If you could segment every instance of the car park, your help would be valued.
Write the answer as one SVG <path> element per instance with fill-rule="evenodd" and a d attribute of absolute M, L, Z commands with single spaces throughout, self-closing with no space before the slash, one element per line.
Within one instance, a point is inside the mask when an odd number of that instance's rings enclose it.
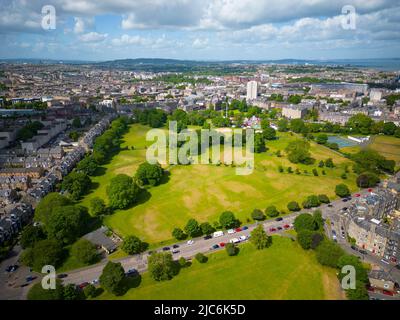
<path fill-rule="evenodd" d="M 234 234 L 235 232 L 235 230 L 234 229 L 230 229 L 226 232 L 229 234 Z"/>
<path fill-rule="evenodd" d="M 284 219 L 281 217 L 279 217 L 274 220 L 276 221 L 282 221 Z"/>
<path fill-rule="evenodd" d="M 224 235 L 224 232 L 222 231 L 217 231 L 213 233 L 213 237 L 215 238 L 220 237 Z"/>
<path fill-rule="evenodd" d="M 193 245 L 194 243 L 194 241 L 192 240 L 188 240 L 187 243 L 187 245 Z"/>
<path fill-rule="evenodd" d="M 204 238 L 204 240 L 207 240 L 212 238 L 212 236 L 210 235 L 206 235 Z"/>

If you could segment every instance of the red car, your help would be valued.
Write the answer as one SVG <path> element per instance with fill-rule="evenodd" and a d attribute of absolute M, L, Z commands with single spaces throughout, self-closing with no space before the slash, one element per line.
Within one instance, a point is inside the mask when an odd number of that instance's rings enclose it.
<path fill-rule="evenodd" d="M 225 242 L 221 242 L 219 245 L 221 248 L 224 247 L 225 247 Z"/>
<path fill-rule="evenodd" d="M 88 285 L 90 284 L 88 282 L 84 282 L 80 284 L 77 286 L 81 289 L 83 289 Z"/>
<path fill-rule="evenodd" d="M 240 228 L 241 227 L 235 229 L 236 232 L 241 232 L 243 230 Z"/>
<path fill-rule="evenodd" d="M 393 296 L 393 292 L 385 290 L 383 290 L 382 293 L 386 295 Z"/>
<path fill-rule="evenodd" d="M 368 192 L 372 192 L 373 190 L 374 189 L 370 188 L 369 187 Z"/>
<path fill-rule="evenodd" d="M 360 197 L 360 194 L 358 193 L 354 195 L 356 196 L 354 197 Z"/>
<path fill-rule="evenodd" d="M 286 224 L 282 227 L 286 229 L 290 228 L 291 227 L 287 224 Z"/>
<path fill-rule="evenodd" d="M 275 232 L 277 230 L 274 228 L 270 228 L 269 231 L 271 232 Z"/>

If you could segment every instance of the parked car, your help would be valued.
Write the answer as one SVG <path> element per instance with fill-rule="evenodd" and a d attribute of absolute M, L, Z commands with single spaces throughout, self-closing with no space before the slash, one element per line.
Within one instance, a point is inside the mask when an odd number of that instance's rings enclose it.
<path fill-rule="evenodd" d="M 219 245 L 217 244 L 214 245 L 210 248 L 214 249 L 218 249 L 219 247 Z"/>
<path fill-rule="evenodd" d="M 247 226 L 243 226 L 242 229 L 243 230 L 247 230 L 249 228 Z"/>
<path fill-rule="evenodd" d="M 287 229 L 291 227 L 287 224 L 286 224 L 282 227 L 285 229 Z"/>
<path fill-rule="evenodd" d="M 347 202 L 348 201 L 345 197 L 343 200 L 342 198 L 342 202 Z"/>
<path fill-rule="evenodd" d="M 226 245 L 224 244 L 226 243 L 223 242 L 219 243 L 220 248 L 221 247 L 224 247 Z"/>
<path fill-rule="evenodd" d="M 68 277 L 68 275 L 64 273 L 63 274 L 59 274 L 58 273 L 57 278 L 62 279 Z"/>
<path fill-rule="evenodd" d="M 269 230 L 270 232 L 274 232 L 277 231 L 276 228 L 271 227 Z"/>
<path fill-rule="evenodd" d="M 335 235 L 336 235 L 336 231 L 333 229 L 332 230 L 332 234 Z"/>
<path fill-rule="evenodd" d="M 362 254 L 367 254 L 367 251 L 362 249 L 361 249 L 358 251 Z"/>
<path fill-rule="evenodd" d="M 229 234 L 234 234 L 235 232 L 235 230 L 234 229 L 230 229 L 226 232 Z"/>
<path fill-rule="evenodd" d="M 241 232 L 243 230 L 240 228 L 241 227 L 235 229 L 236 232 Z"/>
<path fill-rule="evenodd" d="M 92 280 L 91 283 L 93 285 L 97 285 L 99 283 L 99 279 L 95 278 L 97 279 Z"/>
<path fill-rule="evenodd" d="M 360 197 L 361 195 L 358 193 L 353 196 L 357 197 Z"/>
<path fill-rule="evenodd" d="M 244 241 L 248 238 L 244 235 L 243 235 L 239 237 L 239 238 L 240 241 Z"/>
<path fill-rule="evenodd" d="M 127 276 L 130 276 L 138 273 L 138 271 L 134 268 L 130 269 L 125 273 Z"/>
<path fill-rule="evenodd" d="M 9 265 L 8 267 L 7 265 L 6 272 L 12 272 L 16 271 L 19 267 L 18 265 Z"/>
<path fill-rule="evenodd" d="M 163 251 L 167 251 L 170 250 L 170 247 L 163 247 L 162 249 Z"/>
<path fill-rule="evenodd" d="M 282 230 L 282 227 L 276 227 L 277 230 Z"/>
<path fill-rule="evenodd" d="M 26 281 L 29 282 L 30 282 L 36 279 L 38 277 L 30 275 L 29 275 L 26 277 Z"/>
<path fill-rule="evenodd" d="M 80 284 L 77 286 L 81 289 L 85 289 L 84 288 L 89 285 L 89 283 L 88 282 L 84 282 Z"/>
<path fill-rule="evenodd" d="M 174 254 L 176 254 L 180 252 L 179 250 L 175 249 L 171 252 Z"/>
<path fill-rule="evenodd" d="M 330 208 L 332 208 L 334 206 L 331 204 L 326 205 Z"/>
<path fill-rule="evenodd" d="M 215 238 L 220 237 L 224 235 L 224 232 L 222 231 L 217 231 L 213 233 L 213 237 Z"/>
<path fill-rule="evenodd" d="M 358 251 L 358 249 L 353 245 L 350 246 L 352 250 Z"/>
<path fill-rule="evenodd" d="M 279 217 L 274 220 L 276 221 L 282 221 L 284 219 L 281 217 Z"/>
<path fill-rule="evenodd" d="M 178 244 L 174 244 L 173 247 L 174 249 L 179 248 L 179 245 Z"/>
<path fill-rule="evenodd" d="M 206 235 L 204 238 L 204 240 L 207 240 L 212 238 L 212 236 L 210 235 Z"/>
<path fill-rule="evenodd" d="M 194 243 L 194 241 L 192 240 L 188 240 L 187 243 L 187 245 L 193 245 Z"/>

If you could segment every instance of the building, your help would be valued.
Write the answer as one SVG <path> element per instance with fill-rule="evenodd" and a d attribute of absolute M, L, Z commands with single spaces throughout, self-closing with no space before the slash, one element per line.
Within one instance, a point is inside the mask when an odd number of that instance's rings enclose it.
<path fill-rule="evenodd" d="M 394 279 L 389 273 L 384 271 L 385 270 L 373 270 L 369 273 L 368 278 L 369 276 L 370 287 L 376 290 L 389 292 L 396 293 L 398 288 L 398 285 Z"/>
<path fill-rule="evenodd" d="M 283 116 L 290 119 L 301 119 L 305 117 L 307 113 L 307 107 L 299 105 L 290 105 L 282 108 L 282 116 Z"/>
<path fill-rule="evenodd" d="M 370 100 L 376 102 L 381 100 L 382 98 L 382 92 L 380 90 L 372 89 L 371 88 L 370 95 Z"/>
<path fill-rule="evenodd" d="M 94 231 L 89 233 L 84 236 L 85 239 L 91 242 L 99 248 L 103 249 L 108 255 L 117 249 L 117 244 L 105 234 L 108 230 L 106 227 L 102 226 L 102 227 Z"/>
<path fill-rule="evenodd" d="M 246 100 L 249 101 L 254 100 L 257 98 L 258 90 L 258 85 L 257 81 L 249 81 L 247 84 L 247 89 Z"/>

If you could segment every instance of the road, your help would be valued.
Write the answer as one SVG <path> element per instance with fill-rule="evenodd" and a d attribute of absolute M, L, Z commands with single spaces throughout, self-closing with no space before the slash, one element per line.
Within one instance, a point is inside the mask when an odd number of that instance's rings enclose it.
<path fill-rule="evenodd" d="M 286 224 L 292 224 L 297 215 L 304 212 L 311 212 L 314 210 L 302 210 L 299 212 L 291 213 L 283 216 L 283 220 L 278 222 L 274 219 L 267 220 L 256 224 L 248 225 L 248 229 L 232 234 L 225 233 L 223 236 L 206 240 L 203 237 L 194 239 L 193 245 L 188 245 L 186 241 L 177 243 L 179 252 L 173 254 L 175 259 L 182 257 L 189 259 L 193 258 L 197 252 L 208 253 L 224 249 L 210 249 L 214 245 L 222 242 L 226 243 L 233 238 L 238 238 L 243 235 L 248 236 L 251 232 L 258 224 L 262 224 L 265 230 L 270 234 L 290 235 L 281 231 L 275 232 L 269 232 L 270 227 L 275 227 L 282 226 Z M 324 219 L 334 222 L 333 226 L 329 223 L 325 223 L 325 230 L 328 237 L 332 239 L 332 228 L 336 231 L 338 244 L 348 253 L 360 256 L 365 262 L 372 263 L 381 266 L 384 270 L 389 271 L 400 283 L 400 271 L 387 264 L 382 263 L 379 258 L 370 255 L 362 254 L 352 249 L 345 239 L 341 237 L 341 231 L 340 227 L 342 222 L 341 216 L 337 213 L 342 209 L 354 203 L 355 197 L 351 201 L 344 202 L 340 199 L 334 201 L 327 205 L 323 205 L 315 209 L 321 209 Z M 7 283 L 13 283 L 14 280 L 23 280 L 29 272 L 28 268 L 21 267 L 14 276 L 4 272 L 0 276 L 0 287 L 4 287 L 0 290 L 0 299 L 20 299 L 25 297 L 28 287 L 21 288 L 17 283 L 17 288 L 7 287 Z M 79 284 L 85 282 L 90 282 L 99 278 L 107 261 L 101 263 L 72 271 L 67 273 L 67 277 L 63 279 L 64 284 Z M 126 271 L 133 268 L 137 270 L 141 273 L 147 270 L 147 259 L 150 253 L 148 251 L 141 254 L 114 260 L 121 263 L 123 267 Z M 14 255 L 1 264 L 2 272 L 7 265 L 14 264 L 17 260 L 21 249 L 16 246 Z M 359 192 L 362 196 L 368 192 L 364 190 Z M 164 251 L 160 248 L 152 251 Z M 13 276 L 18 279 L 12 279 Z"/>

